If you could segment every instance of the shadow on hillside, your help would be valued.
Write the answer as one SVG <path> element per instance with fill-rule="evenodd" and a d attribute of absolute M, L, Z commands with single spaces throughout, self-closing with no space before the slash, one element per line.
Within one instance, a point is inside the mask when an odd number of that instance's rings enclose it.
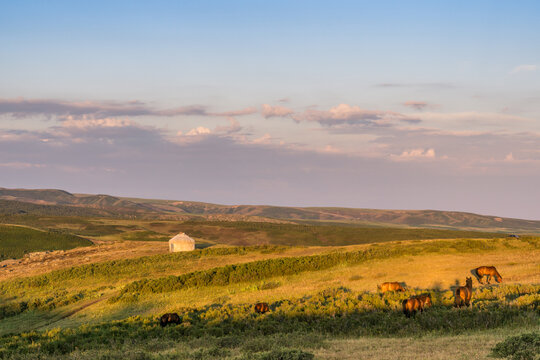
<path fill-rule="evenodd" d="M 198 242 L 197 244 L 196 242 L 195 249 L 205 249 L 214 245 L 215 244 L 208 243 L 204 243 Z"/>

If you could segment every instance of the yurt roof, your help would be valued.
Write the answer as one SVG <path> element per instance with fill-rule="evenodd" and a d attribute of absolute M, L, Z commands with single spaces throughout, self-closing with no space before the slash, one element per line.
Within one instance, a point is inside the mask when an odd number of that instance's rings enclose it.
<path fill-rule="evenodd" d="M 169 240 L 169 242 L 173 242 L 177 243 L 178 242 L 191 243 L 195 243 L 195 240 L 190 237 L 184 233 L 180 233 L 178 234 Z"/>

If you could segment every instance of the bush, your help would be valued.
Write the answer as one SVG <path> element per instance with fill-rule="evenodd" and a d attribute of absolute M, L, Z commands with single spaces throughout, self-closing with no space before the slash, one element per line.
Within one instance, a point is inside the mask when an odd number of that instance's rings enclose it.
<path fill-rule="evenodd" d="M 265 360 L 310 360 L 314 358 L 313 354 L 299 350 L 272 350 L 272 351 L 255 354 L 249 354 L 248 359 Z"/>
<path fill-rule="evenodd" d="M 495 346 L 492 351 L 492 356 L 499 358 L 507 358 L 515 360 L 536 360 L 540 359 L 540 333 L 528 333 L 520 336 L 510 337 Z"/>

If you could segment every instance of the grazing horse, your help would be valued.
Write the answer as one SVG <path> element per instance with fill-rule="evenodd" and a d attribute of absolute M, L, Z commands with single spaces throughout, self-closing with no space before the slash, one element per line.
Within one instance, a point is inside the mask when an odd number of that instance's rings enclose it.
<path fill-rule="evenodd" d="M 402 285 L 398 282 L 385 282 L 383 283 L 377 287 L 379 291 L 380 290 L 383 293 L 390 291 L 401 291 L 401 292 L 405 291 Z"/>
<path fill-rule="evenodd" d="M 417 298 L 414 296 L 407 299 L 403 300 L 402 304 L 403 310 L 403 312 L 406 316 L 408 318 L 415 315 L 418 310 L 422 310 L 421 307 L 421 301 Z"/>
<path fill-rule="evenodd" d="M 465 306 L 469 307 L 470 305 L 472 294 L 472 278 L 467 276 L 466 281 L 466 286 L 462 286 L 458 287 L 455 291 L 455 301 L 454 306 L 459 308 L 460 307 Z"/>
<path fill-rule="evenodd" d="M 432 306 L 432 303 L 431 294 L 422 294 L 415 297 L 420 301 L 420 311 L 422 312 L 426 309 Z"/>
<path fill-rule="evenodd" d="M 178 314 L 176 313 L 167 313 L 163 315 L 162 315 L 160 319 L 160 323 L 161 327 L 164 327 L 169 324 L 180 324 L 180 318 Z"/>
<path fill-rule="evenodd" d="M 258 303 L 254 305 L 254 311 L 259 314 L 263 314 L 269 311 L 269 306 L 268 304 L 263 302 L 264 303 Z"/>
<path fill-rule="evenodd" d="M 490 284 L 490 281 L 491 277 L 495 277 L 495 278 L 498 283 L 502 282 L 502 278 L 494 266 L 482 266 L 475 269 L 476 274 L 479 282 L 482 284 L 482 279 L 485 275 L 487 278 L 487 283 Z"/>

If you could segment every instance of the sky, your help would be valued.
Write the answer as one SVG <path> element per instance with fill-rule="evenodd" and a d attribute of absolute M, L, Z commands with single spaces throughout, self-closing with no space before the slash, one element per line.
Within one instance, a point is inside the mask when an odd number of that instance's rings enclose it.
<path fill-rule="evenodd" d="M 0 1 L 0 188 L 56 188 L 79 193 L 102 193 L 120 196 L 200 201 L 225 204 L 261 204 L 295 206 L 340 206 L 360 208 L 454 210 L 501 216 L 540 220 L 540 1 L 226 1 Z"/>

